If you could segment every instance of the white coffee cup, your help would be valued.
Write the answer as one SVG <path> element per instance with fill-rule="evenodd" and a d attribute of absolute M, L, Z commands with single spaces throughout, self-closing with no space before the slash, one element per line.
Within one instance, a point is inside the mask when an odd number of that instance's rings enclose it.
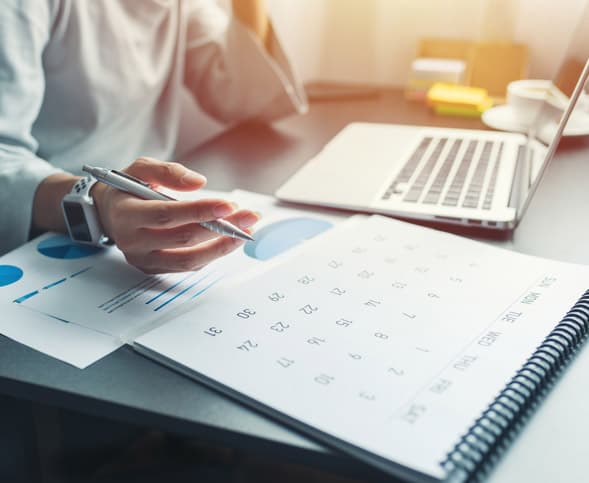
<path fill-rule="evenodd" d="M 538 116 L 539 112 L 545 101 L 554 89 L 551 80 L 535 79 L 524 79 L 510 82 L 507 87 L 507 103 L 512 109 L 512 113 L 514 121 L 521 125 L 530 126 Z"/>

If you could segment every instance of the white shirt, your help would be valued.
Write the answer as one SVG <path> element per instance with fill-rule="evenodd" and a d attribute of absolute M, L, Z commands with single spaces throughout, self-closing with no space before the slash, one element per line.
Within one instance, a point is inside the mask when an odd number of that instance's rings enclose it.
<path fill-rule="evenodd" d="M 39 183 L 46 177 L 62 170 L 80 175 L 83 163 L 122 168 L 143 155 L 172 161 L 179 130 L 182 90 L 188 88 L 203 110 L 224 123 L 255 117 L 268 121 L 295 112 L 304 113 L 307 108 L 305 96 L 276 38 L 272 36 L 269 54 L 254 34 L 218 6 L 215 0 L 2 0 L 0 17 L 0 254 L 28 241 L 34 194 Z"/>

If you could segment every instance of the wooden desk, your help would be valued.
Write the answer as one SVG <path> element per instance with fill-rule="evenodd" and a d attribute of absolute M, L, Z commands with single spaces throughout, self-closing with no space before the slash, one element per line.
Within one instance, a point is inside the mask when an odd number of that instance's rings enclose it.
<path fill-rule="evenodd" d="M 311 466 L 336 469 L 346 474 L 374 477 L 374 473 L 362 464 L 325 448 L 302 436 L 138 355 L 129 347 L 124 347 L 85 370 L 80 371 L 0 336 L 0 393 L 20 399 L 190 435 L 200 440 L 259 453 L 275 460 L 288 460 Z M 329 102 L 313 105 L 308 115 L 280 121 L 271 127 L 252 123 L 235 127 L 209 142 L 183 161 L 207 175 L 211 189 L 230 190 L 238 187 L 270 194 L 346 124 L 353 121 L 392 122 L 478 128 L 484 127 L 477 121 L 436 117 L 421 106 L 405 101 L 400 92 L 388 92 L 377 98 L 344 102 Z M 524 220 L 511 240 L 495 243 L 524 252 L 580 263 L 589 263 L 589 223 L 585 222 L 589 208 L 589 141 L 585 139 L 567 139 L 559 150 Z M 583 434 L 589 434 L 589 418 L 584 418 L 584 409 L 589 406 L 589 385 L 585 381 L 589 372 L 589 352 L 585 352 L 548 400 L 523 436 L 499 467 L 497 481 L 518 480 L 555 481 L 555 471 L 561 471 L 560 464 L 551 463 L 557 458 L 572 465 L 574 475 L 582 474 L 584 460 L 570 461 L 573 454 L 565 442 L 556 441 L 552 436 L 570 437 L 579 427 Z M 576 448 L 578 453 L 587 448 L 585 444 Z"/>

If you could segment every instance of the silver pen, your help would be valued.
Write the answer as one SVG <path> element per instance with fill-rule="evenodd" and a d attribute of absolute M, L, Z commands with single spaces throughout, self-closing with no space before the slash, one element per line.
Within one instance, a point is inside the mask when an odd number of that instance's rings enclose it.
<path fill-rule="evenodd" d="M 149 200 L 172 201 L 178 201 L 173 198 L 165 194 L 155 190 L 146 182 L 137 178 L 120 171 L 84 165 L 83 170 L 91 175 L 98 181 L 143 199 Z M 199 222 L 199 225 L 209 230 L 218 234 L 249 241 L 254 240 L 252 236 L 225 220 L 221 219 Z"/>

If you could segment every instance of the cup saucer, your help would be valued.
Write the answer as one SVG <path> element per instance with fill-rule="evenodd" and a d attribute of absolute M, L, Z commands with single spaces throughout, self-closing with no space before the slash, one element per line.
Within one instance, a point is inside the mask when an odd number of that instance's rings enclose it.
<path fill-rule="evenodd" d="M 494 129 L 505 131 L 526 133 L 528 128 L 526 124 L 517 121 L 514 114 L 513 108 L 506 104 L 493 107 L 483 112 L 481 119 L 484 124 Z M 589 112 L 585 112 L 576 108 L 568 122 L 563 134 L 565 136 L 580 136 L 589 135 Z"/>
<path fill-rule="evenodd" d="M 517 121 L 513 109 L 510 105 L 505 104 L 493 107 L 483 112 L 481 119 L 484 124 L 494 129 L 513 132 L 526 132 L 528 127 L 526 124 Z"/>

